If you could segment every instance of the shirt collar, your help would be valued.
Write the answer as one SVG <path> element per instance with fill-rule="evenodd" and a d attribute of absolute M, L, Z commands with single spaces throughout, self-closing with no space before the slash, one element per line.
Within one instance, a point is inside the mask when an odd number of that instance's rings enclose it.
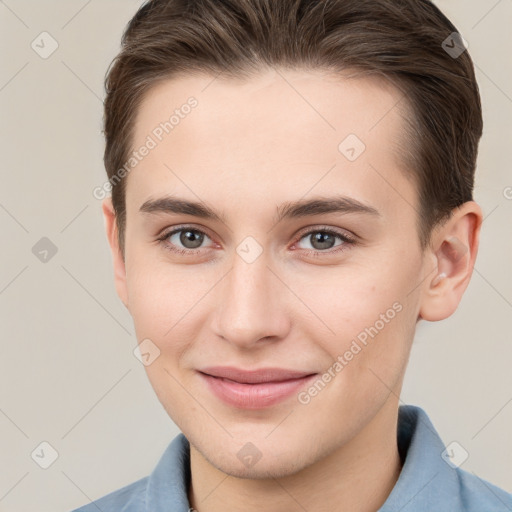
<path fill-rule="evenodd" d="M 146 490 L 146 502 L 145 511 L 150 512 L 189 512 L 190 507 L 188 499 L 188 490 L 191 477 L 190 472 L 190 447 L 189 442 L 184 435 L 181 433 L 172 440 L 155 468 L 149 478 Z"/>
<path fill-rule="evenodd" d="M 403 463 L 402 470 L 396 483 L 389 496 L 378 512 L 385 512 L 431 510 L 433 506 L 437 510 L 449 510 L 453 512 L 464 511 L 460 496 L 457 471 L 445 461 L 442 456 L 445 446 L 424 410 L 416 406 L 408 405 L 401 405 L 399 409 L 397 436 L 398 449 Z"/>
<path fill-rule="evenodd" d="M 399 478 L 387 499 L 378 512 L 408 512 L 426 510 L 448 510 L 452 512 L 464 512 L 461 495 L 458 472 L 443 459 L 442 454 L 446 448 L 427 415 L 421 408 L 411 405 L 400 405 L 398 415 L 397 443 L 403 465 Z M 190 443 L 181 432 L 169 445 L 149 478 L 146 490 L 146 512 L 188 512 L 190 508 L 188 497 L 188 490 L 191 477 L 190 472 Z"/>

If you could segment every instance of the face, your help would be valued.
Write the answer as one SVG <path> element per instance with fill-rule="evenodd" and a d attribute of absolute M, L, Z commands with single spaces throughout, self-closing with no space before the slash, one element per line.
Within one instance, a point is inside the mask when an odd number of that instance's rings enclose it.
<path fill-rule="evenodd" d="M 120 293 L 133 317 L 138 341 L 151 348 L 146 372 L 162 405 L 193 445 L 214 466 L 231 475 L 254 478 L 292 474 L 357 438 L 389 403 L 396 404 L 420 308 L 419 284 L 427 272 L 416 228 L 417 191 L 406 177 L 393 145 L 402 135 L 403 121 L 396 106 L 401 94 L 380 79 L 335 77 L 323 73 L 269 70 L 245 82 L 202 76 L 181 77 L 155 85 L 140 106 L 134 132 L 134 148 L 140 148 L 151 137 L 156 144 L 127 176 L 126 199 L 127 208 L 125 271 Z M 308 377 L 285 381 L 285 375 L 263 375 L 266 384 L 242 384 L 203 375 L 218 365 L 248 371 L 267 368 L 292 370 Z M 173 128 L 165 132 L 160 125 L 178 108 Z M 193 108 L 181 108 L 192 95 L 197 102 Z M 246 456 L 260 459 L 253 465 Z"/>

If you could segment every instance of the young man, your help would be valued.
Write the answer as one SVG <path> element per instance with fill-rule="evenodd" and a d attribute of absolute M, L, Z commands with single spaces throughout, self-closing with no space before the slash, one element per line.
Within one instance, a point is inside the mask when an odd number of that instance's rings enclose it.
<path fill-rule="evenodd" d="M 151 512 L 318 511 L 355 512 L 390 511 L 503 512 L 512 510 L 512 495 L 459 468 L 457 446 L 447 450 L 422 408 L 399 405 L 399 396 L 417 322 L 444 320 L 455 311 L 470 279 L 477 252 L 483 211 L 472 199 L 474 169 L 483 122 L 472 62 L 456 29 L 429 0 L 154 0 L 143 5 L 127 27 L 122 50 L 108 74 L 105 108 L 105 163 L 109 178 L 112 196 L 102 202 L 118 294 L 132 315 L 146 371 L 160 402 L 183 433 L 172 441 L 152 474 L 77 510 L 82 511 Z"/>

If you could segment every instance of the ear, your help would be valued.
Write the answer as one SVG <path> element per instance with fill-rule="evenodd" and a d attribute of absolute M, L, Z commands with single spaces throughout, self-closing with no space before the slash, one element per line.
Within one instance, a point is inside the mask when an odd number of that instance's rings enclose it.
<path fill-rule="evenodd" d="M 430 321 L 437 321 L 447 318 L 455 312 L 470 281 L 478 250 L 480 231 L 483 216 L 481 209 L 475 201 L 469 201 L 454 210 L 450 219 L 434 230 L 430 247 L 425 261 L 434 261 L 435 272 L 426 281 L 422 293 L 419 315 L 419 319 L 424 319 Z"/>
<path fill-rule="evenodd" d="M 116 219 L 115 211 L 113 207 L 111 197 L 106 197 L 102 203 L 102 207 L 106 232 L 107 237 L 111 250 L 113 262 L 115 283 L 117 294 L 126 307 L 129 309 L 127 288 L 126 283 L 126 272 L 125 263 L 119 243 L 118 238 L 118 229 Z"/>

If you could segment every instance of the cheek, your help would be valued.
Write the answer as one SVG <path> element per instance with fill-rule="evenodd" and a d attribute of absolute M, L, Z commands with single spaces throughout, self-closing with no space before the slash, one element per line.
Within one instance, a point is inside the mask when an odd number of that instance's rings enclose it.
<path fill-rule="evenodd" d="M 168 264 L 146 263 L 142 264 L 142 260 L 133 258 L 128 269 L 129 277 L 127 281 L 130 309 L 138 342 L 149 343 L 152 362 L 144 367 L 149 381 L 162 405 L 168 414 L 179 427 L 183 428 L 183 410 L 193 415 L 195 404 L 181 381 L 180 370 L 180 362 L 187 352 L 192 347 L 195 333 L 190 320 L 197 311 L 194 307 L 207 290 L 207 283 L 191 279 L 190 273 L 175 270 Z"/>
<path fill-rule="evenodd" d="M 359 295 L 353 295 L 349 301 L 345 300 L 338 301 L 339 309 L 330 312 L 330 318 L 327 322 L 334 333 L 321 339 L 322 348 L 329 354 L 332 361 L 339 361 L 343 367 L 343 372 L 346 378 L 352 379 L 368 378 L 373 381 L 377 376 L 371 376 L 372 370 L 383 378 L 393 380 L 393 375 L 402 370 L 407 356 L 409 341 L 408 327 L 413 323 L 412 316 L 400 299 L 398 294 L 379 294 L 375 292 Z"/>
<path fill-rule="evenodd" d="M 311 286 L 311 280 L 301 282 L 296 280 L 294 290 L 299 297 L 304 297 L 304 301 L 309 310 L 306 314 L 300 316 L 312 327 L 317 329 L 316 339 L 321 335 L 334 339 L 349 339 L 356 336 L 363 330 L 372 326 L 377 322 L 379 330 L 383 330 L 383 320 L 387 326 L 396 317 L 397 309 L 402 309 L 396 303 L 403 304 L 406 296 L 404 280 L 394 278 L 381 272 L 374 272 L 370 269 L 347 269 L 339 272 L 332 271 L 325 279 L 314 279 L 315 286 Z"/>
<path fill-rule="evenodd" d="M 130 261 L 127 257 L 127 287 L 130 310 L 138 336 L 153 338 L 157 340 L 165 340 L 169 338 L 187 322 L 187 315 L 192 314 L 194 308 L 209 288 L 207 280 L 198 276 L 199 270 L 192 265 L 178 268 L 159 258 L 152 258 L 150 253 L 145 259 L 144 254 L 132 252 Z"/>
<path fill-rule="evenodd" d="M 366 268 L 346 270 L 336 276 L 331 276 L 324 286 L 308 287 L 303 285 L 297 294 L 307 297 L 307 304 L 316 315 L 303 316 L 301 327 L 308 332 L 308 338 L 315 341 L 329 356 L 331 363 L 342 361 L 335 367 L 329 367 L 339 383 L 357 381 L 360 385 L 358 393 L 375 386 L 379 379 L 393 387 L 405 367 L 416 324 L 416 310 L 417 294 L 411 292 L 419 274 L 418 258 L 404 260 L 415 262 L 406 268 L 400 258 L 390 252 L 391 259 L 384 259 L 372 265 L 363 265 Z"/>

